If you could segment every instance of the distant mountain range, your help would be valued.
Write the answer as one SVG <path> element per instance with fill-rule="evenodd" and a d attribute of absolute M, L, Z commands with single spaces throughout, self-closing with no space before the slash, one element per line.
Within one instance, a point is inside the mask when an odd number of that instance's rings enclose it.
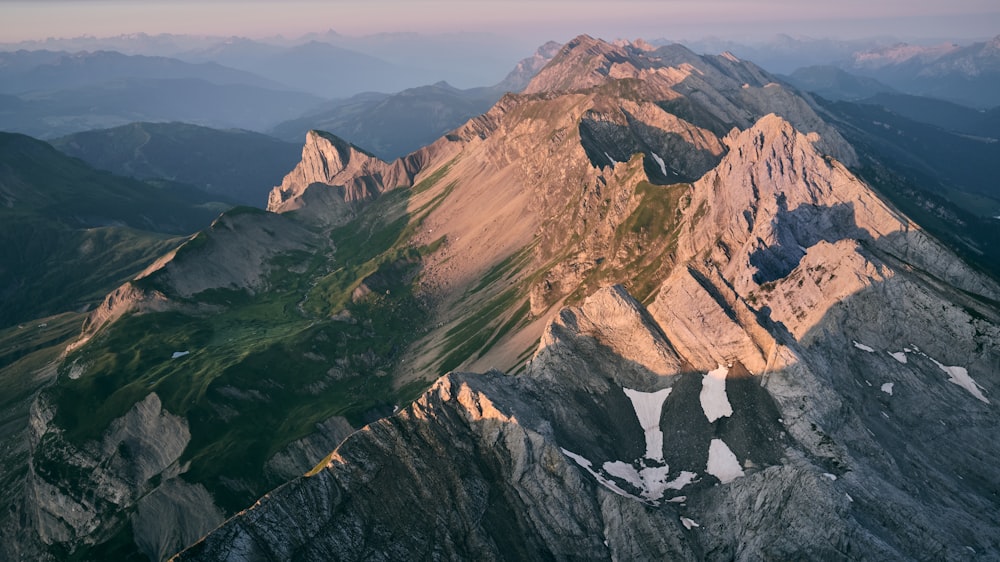
<path fill-rule="evenodd" d="M 788 74 L 799 68 L 804 67 L 830 64 L 834 61 L 850 58 L 853 54 L 894 44 L 899 41 L 887 38 L 848 40 L 794 36 L 786 34 L 779 34 L 760 41 L 739 41 L 725 38 L 679 39 L 670 39 L 662 38 L 649 41 L 655 45 L 668 45 L 674 43 L 682 43 L 694 51 L 701 53 L 719 53 L 729 51 L 742 58 L 751 60 L 773 73 Z"/>
<path fill-rule="evenodd" d="M 858 100 L 872 97 L 878 94 L 888 92 L 894 92 L 894 89 L 880 82 L 874 78 L 855 75 L 832 65 L 824 66 L 810 66 L 797 69 L 789 75 L 783 77 L 787 82 L 802 90 L 817 94 L 825 98 L 833 100 Z"/>
<path fill-rule="evenodd" d="M 40 50 L 76 52 L 110 50 L 130 54 L 168 57 L 197 62 L 212 60 L 224 64 L 222 57 L 242 69 L 246 65 L 272 69 L 283 75 L 292 75 L 308 84 L 330 84 L 326 77 L 309 77 L 305 63 L 319 51 L 345 56 L 349 61 L 320 60 L 321 67 L 346 69 L 362 60 L 383 68 L 395 68 L 410 76 L 417 70 L 421 79 L 384 91 L 389 92 L 444 80 L 467 88 L 496 83 L 517 60 L 536 46 L 523 40 L 486 33 L 453 32 L 440 34 L 385 33 L 363 36 L 344 35 L 330 30 L 291 38 L 278 36 L 251 40 L 246 38 L 165 34 L 151 35 L 141 33 L 109 37 L 85 37 L 28 41 L 0 46 L 4 50 Z M 342 83 L 334 85 L 337 91 L 354 88 L 341 95 L 351 95 L 365 91 L 379 90 L 345 74 Z M 392 84 L 397 78 L 385 76 L 376 79 Z M 286 62 L 290 68 L 276 67 L 278 60 Z M 331 96 L 324 91 L 317 94 Z"/>
<path fill-rule="evenodd" d="M 0 52 L 0 93 L 21 94 L 84 88 L 124 80 L 151 79 L 159 80 L 178 79 L 196 79 L 218 85 L 230 85 L 235 84 L 275 90 L 289 89 L 286 85 L 251 73 L 226 67 L 216 62 L 205 62 L 194 64 L 171 58 L 129 55 L 111 51 L 64 53 L 17 51 L 13 52 Z"/>
<path fill-rule="evenodd" d="M 1000 35 L 991 40 L 962 47 L 954 44 L 948 44 L 929 47 L 903 44 L 856 53 L 849 59 L 838 64 L 843 68 L 859 75 L 872 77 L 905 93 L 944 99 L 978 108 L 989 108 L 1000 106 Z"/>
<path fill-rule="evenodd" d="M 317 41 L 313 41 L 289 47 L 279 47 L 244 39 L 224 42 L 207 49 L 183 54 L 184 59 L 198 61 L 213 61 L 269 78 L 292 89 L 327 98 L 343 98 L 365 91 L 394 92 L 424 83 L 429 79 L 436 81 L 433 74 L 418 67 L 393 64 L 381 59 L 352 50 Z"/>
<path fill-rule="evenodd" d="M 232 201 L 263 208 L 266 204 L 268 193 L 300 159 L 301 143 L 287 143 L 266 135 L 243 130 L 221 130 L 181 123 L 133 123 L 118 128 L 82 132 L 52 140 L 51 144 L 64 153 L 82 159 L 93 167 L 140 179 L 164 179 L 193 185 Z"/>
<path fill-rule="evenodd" d="M 519 91 L 548 59 L 540 53 L 553 51 L 553 43 L 518 64 L 501 83 L 486 88 L 456 89 L 444 85 L 420 86 L 438 81 L 434 76 L 449 74 L 412 65 L 401 65 L 315 39 L 293 44 L 274 44 L 235 38 L 211 43 L 177 54 L 190 62 L 159 56 L 128 55 L 107 51 L 67 53 L 47 50 L 0 52 L 0 129 L 49 138 L 85 130 L 114 127 L 137 121 L 157 122 L 181 121 L 217 128 L 241 128 L 264 131 L 290 120 L 295 122 L 276 128 L 277 134 L 300 141 L 305 131 L 321 124 L 391 157 L 415 149 L 489 107 L 505 91 Z M 419 46 L 424 39 L 403 35 L 367 40 L 372 45 Z M 122 45 L 151 40 L 148 35 L 110 41 Z M 451 43 L 430 43 L 435 53 Z M 324 34 L 325 39 L 343 41 L 341 35 Z M 168 45 L 177 45 L 177 37 L 163 38 Z M 108 45 L 97 40 L 81 44 Z M 370 104 L 378 99 L 379 108 Z"/>
<path fill-rule="evenodd" d="M 0 130 L 19 132 L 42 138 L 51 138 L 89 129 L 114 127 L 137 121 L 180 121 L 219 128 L 241 128 L 255 130 L 265 130 L 279 123 L 302 114 L 323 100 L 307 94 L 264 89 L 252 86 L 233 84 L 221 85 L 195 78 L 159 79 L 134 78 L 117 80 L 70 89 L 0 97 Z"/>
<path fill-rule="evenodd" d="M 388 160 L 403 156 L 427 144 L 476 115 L 483 113 L 498 99 L 502 92 L 489 88 L 459 90 L 444 82 L 405 90 L 395 94 L 362 94 L 348 99 L 331 102 L 321 111 L 277 125 L 269 133 L 284 140 L 301 142 L 307 131 L 314 129 L 329 131 Z"/>
<path fill-rule="evenodd" d="M 133 275 L 154 258 L 183 241 L 178 235 L 190 234 L 204 227 L 232 204 L 187 185 L 163 182 L 147 183 L 96 170 L 77 159 L 65 155 L 43 142 L 18 134 L 0 133 L 0 237 L 4 242 L 0 248 L 0 327 L 89 305 L 123 279 Z"/>
<path fill-rule="evenodd" d="M 530 81 L 557 53 L 560 45 L 550 42 L 542 46 L 531 56 L 520 61 L 501 82 L 493 86 L 458 90 L 445 82 L 403 90 L 394 94 L 365 93 L 346 99 L 332 101 L 302 117 L 280 124 L 268 132 L 274 136 L 292 142 L 301 142 L 308 130 L 317 129 L 330 132 L 368 150 L 383 159 L 390 160 L 409 154 L 487 110 L 505 93 L 522 91 Z"/>

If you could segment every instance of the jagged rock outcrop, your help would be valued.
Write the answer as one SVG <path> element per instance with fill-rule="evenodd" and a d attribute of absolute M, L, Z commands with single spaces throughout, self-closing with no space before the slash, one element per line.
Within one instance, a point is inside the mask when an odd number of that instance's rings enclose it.
<path fill-rule="evenodd" d="M 32 458 L 27 479 L 27 504 L 18 507 L 23 511 L 22 524 L 31 530 L 41 544 L 62 546 L 68 553 L 101 543 L 124 522 L 106 516 L 109 512 L 119 514 L 135 509 L 131 522 L 137 544 L 150 559 L 160 560 L 204 533 L 223 518 L 202 486 L 188 484 L 178 477 L 186 470 L 179 460 L 191 437 L 187 421 L 164 410 L 157 394 L 151 393 L 124 416 L 113 421 L 101 436 L 80 448 L 63 437 L 64 430 L 52 423 L 55 412 L 44 398 L 37 399 L 32 408 L 31 425 Z"/>
<path fill-rule="evenodd" d="M 633 154 L 641 153 L 650 155 L 646 174 L 658 181 L 671 183 L 695 180 L 716 165 L 726 148 L 714 134 L 679 118 L 653 103 L 640 103 L 623 100 L 614 107 L 606 108 L 599 104 L 584 115 L 580 123 L 580 134 L 583 146 L 592 162 L 597 168 L 629 161 Z"/>
<path fill-rule="evenodd" d="M 743 61 L 728 53 L 717 56 L 699 56 L 680 45 L 670 45 L 654 50 L 629 43 L 611 44 L 583 35 L 567 43 L 548 66 L 540 72 L 525 89 L 524 93 L 567 92 L 604 88 L 626 97 L 636 95 L 643 99 L 661 104 L 696 124 L 720 133 L 732 127 L 747 128 L 763 115 L 776 112 L 803 132 L 818 132 L 821 139 L 820 149 L 850 167 L 858 162 L 853 149 L 832 126 L 825 123 L 806 99 L 780 85 L 779 80 L 748 61 Z"/>
<path fill-rule="evenodd" d="M 343 203 L 345 208 L 326 220 L 335 222 L 342 219 L 337 215 L 349 213 L 349 203 L 368 200 L 389 189 L 411 185 L 413 177 L 417 171 L 408 160 L 402 159 L 387 163 L 333 135 L 315 130 L 307 134 L 300 162 L 269 195 L 267 210 L 279 213 L 302 209 L 306 204 L 306 191 L 315 186 L 322 186 L 323 193 L 314 195 L 327 201 L 330 197 Z M 336 193 L 328 194 L 324 191 L 332 188 Z"/>
<path fill-rule="evenodd" d="M 895 357 L 843 341 L 843 334 L 803 347 L 791 340 L 781 347 L 795 362 L 754 376 L 736 361 L 706 373 L 688 370 L 647 313 L 619 287 L 598 292 L 579 309 L 565 309 L 549 327 L 527 370 L 519 376 L 454 374 L 442 378 L 413 406 L 348 438 L 325 469 L 280 488 L 181 555 L 178 560 L 320 559 L 387 558 L 416 554 L 449 559 L 646 558 L 659 555 L 682 559 L 841 558 L 857 559 L 918 558 L 929 552 L 942 559 L 964 559 L 973 554 L 996 554 L 1000 546 L 989 531 L 999 515 L 988 485 L 1000 476 L 985 457 L 961 470 L 976 479 L 967 483 L 949 476 L 958 467 L 948 453 L 907 453 L 912 444 L 900 444 L 895 432 L 937 427 L 939 422 L 901 413 L 923 397 L 909 385 L 944 387 L 946 379 L 926 380 L 938 368 L 927 355 L 908 368 Z M 870 373 L 876 384 L 847 391 L 857 402 L 847 402 L 838 373 Z M 974 448 L 996 449 L 986 429 L 997 425 L 977 417 Z M 948 397 L 984 414 L 991 406 L 957 390 Z M 970 417 L 951 408 L 947 426 Z M 830 351 L 856 364 L 845 372 Z"/>

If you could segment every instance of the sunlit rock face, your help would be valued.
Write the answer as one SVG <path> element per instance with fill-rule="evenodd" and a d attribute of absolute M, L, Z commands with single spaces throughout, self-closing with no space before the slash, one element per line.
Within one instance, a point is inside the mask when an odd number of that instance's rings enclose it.
<path fill-rule="evenodd" d="M 597 289 L 576 305 L 551 308 L 532 357 L 512 373 L 448 373 L 411 406 L 350 436 L 316 472 L 281 487 L 180 555 L 181 560 L 374 558 L 517 559 L 909 559 L 934 553 L 945 560 L 997 555 L 1000 543 L 992 531 L 1000 521 L 996 441 L 1000 318 L 997 283 L 973 270 L 891 207 L 828 151 L 837 144 L 781 115 L 766 114 L 745 126 L 700 146 L 716 160 L 684 192 L 668 236 L 673 240 L 660 259 L 670 264 L 641 303 L 621 284 Z M 565 47 L 527 90 L 548 100 L 574 99 L 622 74 L 661 89 L 696 73 L 678 67 L 656 81 L 645 75 L 657 69 L 647 48 L 581 38 Z M 608 151 L 606 164 L 594 160 L 607 147 L 581 133 L 585 163 L 624 175 L 640 171 L 637 161 L 622 162 Z M 579 279 L 570 265 L 553 268 L 545 279 L 551 286 Z M 489 130 L 514 130 L 515 105 L 496 117 Z M 657 153 L 641 171 L 652 179 L 669 156 Z M 769 104 L 784 98 L 763 84 L 758 95 Z M 597 131 L 595 114 L 578 111 L 575 118 Z M 740 62 L 727 55 L 706 76 Z M 660 58 L 688 56 L 675 49 L 660 53 Z M 538 314 L 547 314 L 541 290 Z"/>

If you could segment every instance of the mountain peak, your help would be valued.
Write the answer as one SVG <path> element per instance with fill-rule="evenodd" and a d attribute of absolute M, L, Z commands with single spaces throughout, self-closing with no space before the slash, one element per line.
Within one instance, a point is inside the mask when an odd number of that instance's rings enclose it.
<path fill-rule="evenodd" d="M 656 65 L 648 59 L 646 51 L 626 41 L 615 44 L 583 34 L 566 43 L 525 89 L 525 93 L 583 90 L 606 83 L 610 79 L 629 77 L 636 77 L 641 69 L 647 69 Z"/>
<path fill-rule="evenodd" d="M 561 51 L 563 45 L 554 41 L 549 41 L 539 47 L 533 55 L 520 61 L 498 86 L 502 91 L 521 92 L 539 71 Z"/>
<path fill-rule="evenodd" d="M 300 163 L 270 192 L 267 209 L 273 212 L 299 211 L 301 217 L 327 224 L 337 224 L 352 215 L 349 204 L 369 200 L 385 191 L 412 183 L 416 165 L 408 160 L 398 159 L 389 164 L 368 152 L 326 131 L 312 130 L 307 133 Z M 305 203 L 310 200 L 318 202 L 309 209 L 305 209 Z"/>

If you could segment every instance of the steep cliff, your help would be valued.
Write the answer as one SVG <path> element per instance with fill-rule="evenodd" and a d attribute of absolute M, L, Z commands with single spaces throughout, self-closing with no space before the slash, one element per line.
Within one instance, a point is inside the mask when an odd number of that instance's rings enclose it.
<path fill-rule="evenodd" d="M 411 186 L 413 177 L 418 170 L 411 162 L 398 159 L 390 164 L 332 135 L 314 130 L 307 134 L 300 162 L 269 195 L 267 209 L 279 213 L 297 210 L 302 214 L 309 198 L 319 198 L 333 206 L 339 202 L 342 208 L 334 210 L 324 205 L 322 214 L 314 213 L 307 216 L 327 222 L 343 222 L 344 217 L 350 217 L 350 203 L 369 200 L 387 190 L 402 186 Z"/>

